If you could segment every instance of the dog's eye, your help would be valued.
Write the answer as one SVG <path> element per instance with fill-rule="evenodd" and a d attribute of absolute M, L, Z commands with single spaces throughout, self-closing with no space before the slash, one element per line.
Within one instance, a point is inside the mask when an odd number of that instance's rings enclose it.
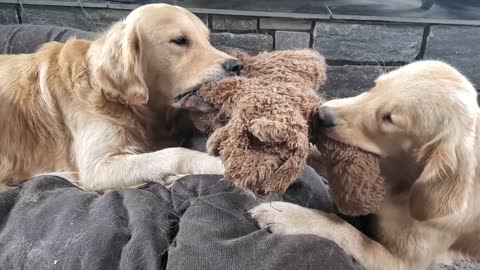
<path fill-rule="evenodd" d="M 385 123 L 386 122 L 393 124 L 393 122 L 392 117 L 390 113 L 386 113 L 388 114 L 384 114 L 382 119 Z"/>
<path fill-rule="evenodd" d="M 170 42 L 175 44 L 179 46 L 184 46 L 188 45 L 188 41 L 185 37 L 181 36 L 183 37 L 178 37 L 171 40 L 170 41 Z"/>

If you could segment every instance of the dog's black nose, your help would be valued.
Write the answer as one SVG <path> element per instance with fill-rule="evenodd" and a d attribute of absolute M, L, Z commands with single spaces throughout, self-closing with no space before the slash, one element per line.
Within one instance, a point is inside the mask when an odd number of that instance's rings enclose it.
<path fill-rule="evenodd" d="M 231 72 L 236 74 L 238 76 L 243 68 L 243 63 L 237 59 L 228 59 L 230 60 L 226 60 L 223 64 L 223 68 L 228 72 Z"/>
<path fill-rule="evenodd" d="M 318 110 L 318 116 L 319 120 L 318 123 L 320 127 L 331 127 L 335 126 L 335 120 L 333 115 L 329 107 L 327 106 L 320 106 Z"/>

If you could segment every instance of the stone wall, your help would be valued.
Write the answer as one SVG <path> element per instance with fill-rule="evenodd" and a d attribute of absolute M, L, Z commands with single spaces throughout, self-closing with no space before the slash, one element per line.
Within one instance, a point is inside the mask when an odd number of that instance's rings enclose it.
<path fill-rule="evenodd" d="M 329 63 L 328 82 L 324 89 L 330 97 L 341 97 L 353 95 L 367 89 L 372 85 L 373 79 L 382 73 L 419 59 L 433 59 L 444 60 L 460 69 L 480 89 L 480 70 L 476 65 L 480 60 L 480 26 L 448 25 L 448 21 L 440 26 L 426 23 L 400 22 L 389 22 L 362 20 L 308 19 L 298 19 L 281 17 L 237 16 L 204 12 L 196 12 L 201 20 L 210 28 L 212 45 L 224 50 L 236 47 L 254 53 L 273 50 L 312 48 L 322 53 Z M 77 1 L 31 1 L 23 0 L 23 7 L 18 5 L 16 0 L 0 0 L 0 24 L 50 24 L 71 27 L 91 31 L 100 31 L 127 15 L 133 7 L 128 5 L 103 3 L 100 1 L 84 2 L 80 8 Z"/>

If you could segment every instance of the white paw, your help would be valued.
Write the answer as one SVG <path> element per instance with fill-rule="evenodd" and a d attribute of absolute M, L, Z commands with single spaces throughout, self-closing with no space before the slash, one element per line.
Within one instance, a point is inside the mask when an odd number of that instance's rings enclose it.
<path fill-rule="evenodd" d="M 261 204 L 249 211 L 250 215 L 256 220 L 260 228 L 265 229 L 273 233 L 288 235 L 309 234 L 321 237 L 333 241 L 348 253 L 353 255 L 351 244 L 351 239 L 361 239 L 361 233 L 337 216 L 333 214 L 329 214 L 315 210 L 302 207 L 294 204 L 283 202 L 274 202 L 270 203 L 265 203 Z"/>
<path fill-rule="evenodd" d="M 312 210 L 293 204 L 285 202 L 272 202 L 270 203 L 265 203 L 261 204 L 249 211 L 251 215 L 257 222 L 260 228 L 269 230 L 273 233 L 288 234 L 306 234 L 313 233 L 308 226 L 311 222 L 311 220 L 314 214 Z"/>
<path fill-rule="evenodd" d="M 207 175 L 205 174 L 212 175 L 223 175 L 225 171 L 224 166 L 220 158 L 211 156 L 205 153 L 198 152 L 190 157 L 190 160 L 186 161 L 183 165 L 187 167 L 184 171 L 188 172 L 188 174 Z"/>
<path fill-rule="evenodd" d="M 225 168 L 220 158 L 216 157 L 208 156 L 208 159 L 205 161 L 207 162 L 206 166 L 199 170 L 203 173 L 202 174 L 220 175 L 224 175 L 225 171 Z"/>

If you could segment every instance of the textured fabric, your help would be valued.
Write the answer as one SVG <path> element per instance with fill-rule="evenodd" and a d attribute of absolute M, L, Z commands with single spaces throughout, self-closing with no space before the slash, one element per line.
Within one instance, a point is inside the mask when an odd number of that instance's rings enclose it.
<path fill-rule="evenodd" d="M 35 178 L 16 188 L 0 194 L 0 269 L 22 269 L 26 270 L 59 269 L 183 269 L 187 270 L 196 269 L 244 269 L 358 269 L 350 258 L 333 242 L 309 235 L 293 236 L 276 235 L 258 229 L 246 212 L 261 200 L 236 190 L 227 182 L 219 180 L 220 176 L 191 176 L 180 181 L 170 191 L 158 184 L 151 184 L 138 189 L 127 189 L 100 194 L 82 191 L 62 178 L 49 176 Z M 285 200 L 332 212 L 333 206 L 322 180 L 308 166 L 300 178 L 285 195 Z"/>
<path fill-rule="evenodd" d="M 37 50 L 44 42 L 53 41 L 64 42 L 69 39 L 74 37 L 82 39 L 92 39 L 98 34 L 74 29 L 54 26 L 26 25 L 0 25 L 0 54 L 10 54 L 31 53 Z"/>

